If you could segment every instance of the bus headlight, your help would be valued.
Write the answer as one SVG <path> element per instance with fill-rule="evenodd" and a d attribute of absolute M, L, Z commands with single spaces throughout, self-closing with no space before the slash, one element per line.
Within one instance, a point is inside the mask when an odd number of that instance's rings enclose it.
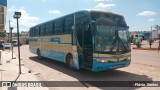
<path fill-rule="evenodd" d="M 132 60 L 131 59 L 130 55 L 129 57 L 127 57 L 128 60 Z"/>
<path fill-rule="evenodd" d="M 98 62 L 105 63 L 103 62 L 108 62 L 108 60 L 100 59 L 95 60 Z"/>

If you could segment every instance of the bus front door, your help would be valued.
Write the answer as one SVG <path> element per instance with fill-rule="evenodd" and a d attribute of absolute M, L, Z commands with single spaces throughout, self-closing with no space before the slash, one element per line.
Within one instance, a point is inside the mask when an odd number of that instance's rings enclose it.
<path fill-rule="evenodd" d="M 84 56 L 83 54 L 84 58 L 84 63 L 85 67 L 90 68 L 92 68 L 93 60 L 93 50 L 92 39 L 92 35 L 90 26 L 89 25 L 84 28 L 86 29 L 83 29 L 83 52 Z"/>
<path fill-rule="evenodd" d="M 80 53 L 82 61 L 81 65 L 86 68 L 90 68 L 91 69 L 92 68 L 93 60 L 93 50 L 92 39 L 92 35 L 91 31 L 90 26 L 80 25 L 75 26 L 77 27 L 77 35 L 78 45 L 81 49 L 80 52 L 81 50 L 81 55 Z"/>

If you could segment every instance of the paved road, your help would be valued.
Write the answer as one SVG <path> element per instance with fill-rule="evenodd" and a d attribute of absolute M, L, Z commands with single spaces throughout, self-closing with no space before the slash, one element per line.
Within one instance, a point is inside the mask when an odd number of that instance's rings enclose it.
<path fill-rule="evenodd" d="M 21 58 L 23 59 L 22 62 L 23 62 L 25 67 L 29 68 L 33 72 L 39 72 L 40 74 L 35 76 L 39 77 L 37 78 L 43 81 L 85 81 L 109 81 L 143 81 L 160 80 L 160 67 L 150 65 L 150 62 L 148 63 L 149 65 L 146 65 L 142 63 L 142 62 L 149 57 L 150 57 L 153 59 L 155 59 L 151 57 L 153 56 L 145 56 L 143 52 L 139 51 L 133 51 L 132 55 L 133 61 L 129 67 L 122 68 L 114 70 L 104 71 L 105 72 L 92 73 L 91 71 L 83 69 L 77 72 L 70 71 L 66 66 L 65 64 L 48 59 L 44 58 L 40 60 L 38 59 L 36 55 L 29 52 L 29 47 L 28 45 L 25 45 L 21 46 Z M 146 90 L 146 89 L 159 90 L 160 88 L 134 87 L 130 88 L 113 88 L 111 89 L 120 90 L 118 89 L 126 90 L 130 89 L 131 90 L 137 89 Z M 82 88 L 76 88 L 79 89 L 92 89 L 90 90 L 97 89 L 105 89 L 107 88 L 101 87 L 97 87 L 97 86 L 90 88 L 86 88 L 85 86 Z M 155 55 L 156 58 L 158 58 L 157 54 L 151 54 L 152 52 L 148 52 L 150 53 L 149 55 Z M 17 46 L 16 48 L 15 46 L 14 51 L 16 54 L 17 56 Z M 60 89 L 65 89 L 67 90 L 69 88 L 62 88 Z M 75 90 L 75 88 L 70 88 L 71 90 Z M 141 62 L 139 64 L 139 60 L 143 61 Z M 142 54 L 143 56 L 138 56 Z M 55 88 L 54 89 L 58 89 L 59 90 L 59 88 Z M 156 59 L 155 61 L 158 62 Z M 147 62 L 149 60 L 148 58 Z M 151 62 L 154 62 L 153 60 Z M 51 90 L 53 89 L 53 88 L 52 87 Z"/>

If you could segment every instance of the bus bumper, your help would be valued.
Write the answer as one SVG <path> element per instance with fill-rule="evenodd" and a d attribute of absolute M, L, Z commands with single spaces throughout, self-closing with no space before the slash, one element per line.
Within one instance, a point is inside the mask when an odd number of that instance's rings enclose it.
<path fill-rule="evenodd" d="M 93 64 L 92 69 L 93 72 L 97 72 L 106 70 L 110 69 L 114 69 L 128 66 L 130 65 L 131 60 L 126 60 L 118 62 L 112 62 L 114 63 L 108 62 L 110 63 L 106 62 L 102 63 L 103 62 L 98 62 L 95 60 L 93 60 Z"/>

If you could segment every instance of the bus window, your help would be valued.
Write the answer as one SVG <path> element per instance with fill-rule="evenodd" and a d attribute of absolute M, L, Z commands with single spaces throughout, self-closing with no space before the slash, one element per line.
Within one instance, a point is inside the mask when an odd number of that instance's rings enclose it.
<path fill-rule="evenodd" d="M 53 34 L 52 29 L 52 23 L 47 23 L 46 26 L 46 35 L 50 35 Z"/>
<path fill-rule="evenodd" d="M 63 19 L 62 19 L 55 21 L 55 29 L 54 33 L 57 34 L 62 34 L 63 32 Z"/>
<path fill-rule="evenodd" d="M 78 24 L 82 23 L 80 24 L 85 23 L 89 21 L 88 17 L 86 13 L 77 13 L 76 16 L 76 24 L 80 23 Z"/>
<path fill-rule="evenodd" d="M 52 34 L 54 34 L 55 27 L 55 23 L 53 21 L 52 23 Z"/>
<path fill-rule="evenodd" d="M 72 33 L 72 27 L 74 23 L 74 20 L 73 15 L 69 15 L 71 16 L 67 16 L 65 19 L 65 23 L 64 27 L 65 25 L 64 29 L 64 33 Z"/>
<path fill-rule="evenodd" d="M 35 36 L 39 36 L 39 28 L 38 25 L 35 29 Z"/>
<path fill-rule="evenodd" d="M 29 33 L 30 36 L 32 36 L 32 28 L 30 28 Z"/>
<path fill-rule="evenodd" d="M 77 35 L 78 33 L 77 38 L 79 39 L 77 39 L 79 43 L 79 44 L 82 48 L 83 40 L 82 41 L 83 37 L 84 33 L 86 33 L 85 35 L 87 35 L 87 33 L 84 31 L 88 31 L 86 29 L 86 26 L 88 26 L 89 20 L 87 14 L 83 13 L 77 13 L 75 19 L 76 17 L 76 25 Z M 86 40 L 88 40 L 87 38 Z M 90 34 L 88 34 L 88 35 L 89 35 Z"/>
<path fill-rule="evenodd" d="M 35 28 L 32 28 L 32 35 L 35 36 Z"/>
<path fill-rule="evenodd" d="M 43 36 L 45 35 L 45 29 L 44 25 L 41 25 L 40 30 L 40 35 Z"/>

